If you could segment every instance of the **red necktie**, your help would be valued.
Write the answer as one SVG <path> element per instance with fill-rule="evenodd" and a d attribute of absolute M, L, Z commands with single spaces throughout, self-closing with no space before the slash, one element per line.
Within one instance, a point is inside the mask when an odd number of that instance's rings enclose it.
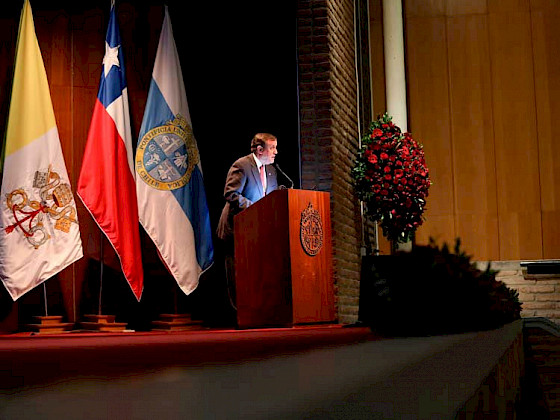
<path fill-rule="evenodd" d="M 265 178 L 265 174 L 264 165 L 261 165 L 260 170 L 260 174 L 261 182 L 263 189 L 263 194 L 266 194 Z"/>

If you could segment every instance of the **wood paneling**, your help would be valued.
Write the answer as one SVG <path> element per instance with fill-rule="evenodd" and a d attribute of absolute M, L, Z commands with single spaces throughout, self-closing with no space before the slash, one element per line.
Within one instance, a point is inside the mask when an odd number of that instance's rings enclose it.
<path fill-rule="evenodd" d="M 499 259 L 495 161 L 492 112 L 491 75 L 489 64 L 487 17 L 481 14 L 449 18 L 447 22 L 451 116 L 451 136 L 453 144 L 453 175 L 455 198 L 457 236 L 461 238 L 465 248 L 477 255 L 486 255 L 492 260 Z"/>
<path fill-rule="evenodd" d="M 373 111 L 371 116 L 372 120 L 385 112 L 386 108 L 385 81 L 384 55 L 383 34 L 382 11 L 381 0 L 370 0 L 370 65 L 372 76 L 371 87 L 372 85 L 372 97 Z"/>
<path fill-rule="evenodd" d="M 407 17 L 424 16 L 422 17 L 433 16 L 441 16 L 445 15 L 446 7 L 446 0 L 405 0 L 403 8 L 405 13 Z"/>
<path fill-rule="evenodd" d="M 496 14 L 505 14 L 515 12 L 529 13 L 530 9 L 530 0 L 488 0 L 488 12 Z"/>
<path fill-rule="evenodd" d="M 421 227 L 417 232 L 415 240 L 417 244 L 424 245 L 428 243 L 431 237 L 439 244 L 447 243 L 448 244 L 454 244 L 457 236 L 455 233 L 455 219 L 453 214 L 444 214 L 440 215 L 431 213 L 427 211 L 426 219 Z M 430 198 L 428 196 L 428 206 L 431 206 Z"/>
<path fill-rule="evenodd" d="M 409 97 L 409 129 L 425 145 L 426 159 L 434 181 L 427 204 L 426 221 L 416 236 L 420 244 L 431 235 L 442 240 L 460 236 L 467 252 L 474 255 L 474 259 L 535 259 L 560 257 L 559 231 L 560 221 L 560 144 L 554 137 L 556 123 L 560 115 L 560 28 L 557 24 L 560 17 L 560 3 L 552 0 L 429 1 L 407 0 L 405 4 L 406 57 Z"/>
<path fill-rule="evenodd" d="M 459 0 L 447 0 L 447 6 L 446 15 L 449 16 L 470 15 L 475 14 L 483 14 L 487 13 L 487 0 L 473 0 L 469 1 Z"/>
<path fill-rule="evenodd" d="M 556 7 L 552 9 L 550 3 L 546 9 L 534 11 L 532 15 L 533 52 L 538 128 L 538 137 L 542 216 L 543 258 L 558 258 L 560 246 L 560 174 L 560 143 L 556 137 L 558 121 L 560 114 L 560 53 L 560 27 L 557 22 L 560 17 L 560 6 L 555 2 Z"/>
<path fill-rule="evenodd" d="M 449 85 L 445 17 L 414 17 L 407 20 L 406 45 L 408 91 L 409 105 L 409 130 L 415 138 L 423 144 L 427 163 L 433 183 L 427 203 L 426 219 L 431 220 L 453 219 L 454 211 L 453 153 L 450 132 Z M 435 233 L 433 223 L 427 223 L 418 230 L 417 242 L 422 243 Z M 455 239 L 456 233 L 453 223 L 444 236 L 444 240 Z"/>
<path fill-rule="evenodd" d="M 554 210 L 552 211 L 543 211 L 542 214 L 543 236 L 543 258 L 548 259 L 559 259 L 560 253 L 560 210 Z"/>
<path fill-rule="evenodd" d="M 549 12 L 558 13 L 559 5 L 557 0 L 530 0 L 531 13 L 534 13 L 538 11 L 544 11 Z"/>
<path fill-rule="evenodd" d="M 540 207 L 539 161 L 532 52 L 530 15 L 517 12 L 489 14 L 490 55 L 491 53 L 493 110 L 496 153 L 496 164 L 500 243 L 500 258 L 505 260 L 528 258 L 539 258 L 542 254 Z M 521 252 L 525 249 L 530 250 L 530 255 Z M 524 228 L 530 225 L 534 229 L 528 230 Z"/>

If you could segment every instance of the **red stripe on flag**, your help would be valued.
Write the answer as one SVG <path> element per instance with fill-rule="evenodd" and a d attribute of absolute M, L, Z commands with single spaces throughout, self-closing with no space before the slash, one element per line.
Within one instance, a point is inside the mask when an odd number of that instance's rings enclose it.
<path fill-rule="evenodd" d="M 96 99 L 77 188 L 77 193 L 111 243 L 120 259 L 122 270 L 136 298 L 140 300 L 143 288 L 143 275 L 135 182 L 129 167 L 125 145 L 117 130 L 115 123 L 100 101 Z"/>

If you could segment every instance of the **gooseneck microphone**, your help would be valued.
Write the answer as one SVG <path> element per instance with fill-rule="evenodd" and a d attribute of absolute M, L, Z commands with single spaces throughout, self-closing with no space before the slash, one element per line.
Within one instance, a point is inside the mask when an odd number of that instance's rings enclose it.
<path fill-rule="evenodd" d="M 274 163 L 274 165 L 278 172 L 280 172 L 282 176 L 286 178 L 289 181 L 290 185 L 288 188 L 290 189 L 294 187 L 294 183 L 290 177 L 281 169 L 277 163 Z M 286 188 L 285 185 L 284 188 Z"/>

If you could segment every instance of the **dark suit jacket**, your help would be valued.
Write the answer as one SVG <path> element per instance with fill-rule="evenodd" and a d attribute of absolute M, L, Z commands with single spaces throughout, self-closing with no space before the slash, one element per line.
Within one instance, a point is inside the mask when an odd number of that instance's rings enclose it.
<path fill-rule="evenodd" d="M 227 176 L 224 191 L 224 196 L 226 203 L 221 214 L 218 226 L 217 233 L 218 237 L 224 240 L 232 239 L 233 233 L 233 216 L 247 208 L 255 202 L 264 197 L 262 185 L 256 163 L 252 154 L 250 154 L 235 161 L 229 170 Z M 277 176 L 276 168 L 271 165 L 265 165 L 265 171 L 267 178 L 267 194 L 278 189 Z"/>

